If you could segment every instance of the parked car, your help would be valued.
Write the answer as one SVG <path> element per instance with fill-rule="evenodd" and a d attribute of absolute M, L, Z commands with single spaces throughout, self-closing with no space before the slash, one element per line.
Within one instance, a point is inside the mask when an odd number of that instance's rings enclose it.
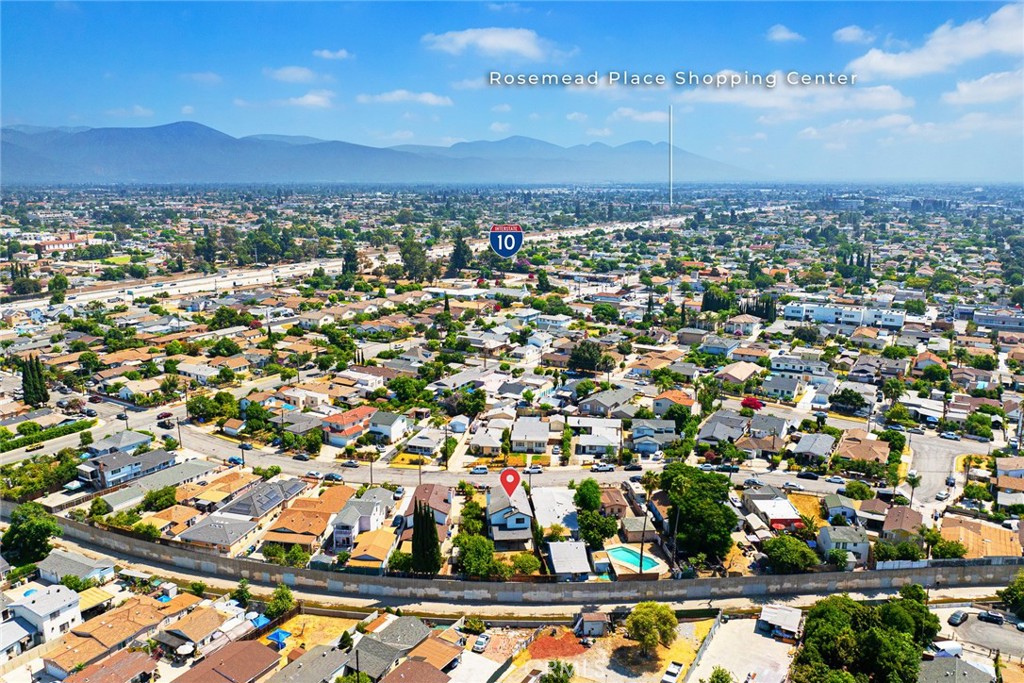
<path fill-rule="evenodd" d="M 560 455 L 561 453 L 561 447 L 558 445 L 554 445 L 552 448 L 552 454 L 555 455 Z"/>
<path fill-rule="evenodd" d="M 403 486 L 398 486 L 393 493 L 393 500 L 399 500 L 405 495 L 405 490 Z"/>
<path fill-rule="evenodd" d="M 988 611 L 981 612 L 977 615 L 979 620 L 998 625 L 1001 625 L 1005 623 L 1005 619 L 1002 614 L 990 610 Z"/>
<path fill-rule="evenodd" d="M 708 472 L 712 472 L 716 470 L 715 466 L 709 463 L 703 463 L 697 467 L 702 471 Z"/>
<path fill-rule="evenodd" d="M 329 472 L 324 477 L 326 481 L 329 481 L 343 483 L 344 481 L 343 477 L 339 473 L 333 472 Z"/>
<path fill-rule="evenodd" d="M 320 479 L 324 478 L 322 472 L 315 470 L 311 470 L 306 473 L 306 476 L 311 478 Z"/>
<path fill-rule="evenodd" d="M 812 480 L 817 480 L 820 478 L 818 474 L 810 471 L 801 471 L 795 476 L 799 479 Z"/>
<path fill-rule="evenodd" d="M 360 464 L 356 461 L 350 459 L 343 462 L 341 466 L 348 468 L 358 468 Z"/>
<path fill-rule="evenodd" d="M 472 468 L 471 467 L 470 474 L 477 475 L 482 475 L 488 473 L 488 467 L 479 465 Z"/>
<path fill-rule="evenodd" d="M 1016 630 L 1023 632 L 1024 632 L 1024 621 L 1018 621 L 1015 626 Z"/>
<path fill-rule="evenodd" d="M 941 491 L 936 494 L 935 499 L 939 501 L 944 501 L 950 498 L 950 494 L 946 491 Z"/>
<path fill-rule="evenodd" d="M 968 617 L 968 613 L 960 610 L 957 610 L 950 616 L 947 623 L 953 626 L 958 626 L 962 624 L 967 621 Z"/>
<path fill-rule="evenodd" d="M 640 463 L 632 462 L 623 467 L 624 471 L 641 471 L 644 469 Z"/>
<path fill-rule="evenodd" d="M 615 466 L 609 463 L 595 463 L 590 469 L 591 472 L 610 472 L 615 470 Z"/>
<path fill-rule="evenodd" d="M 236 465 L 242 465 L 243 461 L 240 457 L 236 456 L 230 456 L 227 461 L 229 464 Z"/>
<path fill-rule="evenodd" d="M 480 634 L 477 638 L 472 647 L 472 651 L 476 653 L 483 653 L 489 644 L 491 639 L 490 635 L 484 634 Z"/>
<path fill-rule="evenodd" d="M 169 420 L 161 420 L 157 422 L 157 426 L 165 430 L 171 430 L 175 428 L 173 421 Z"/>
<path fill-rule="evenodd" d="M 846 483 L 844 478 L 840 476 L 836 475 L 832 475 L 826 479 L 827 482 L 841 485 Z"/>
<path fill-rule="evenodd" d="M 93 403 L 99 403 L 103 402 L 103 398 L 99 396 L 95 395 L 93 395 L 89 397 L 88 402 Z"/>
<path fill-rule="evenodd" d="M 121 420 L 127 420 L 127 415 L 125 412 L 121 412 L 116 415 L 116 419 Z"/>
<path fill-rule="evenodd" d="M 729 473 L 736 473 L 740 471 L 739 466 L 727 464 L 723 464 L 716 467 L 716 471 L 720 472 Z"/>
<path fill-rule="evenodd" d="M 950 440 L 961 441 L 961 436 L 954 432 L 947 432 L 940 433 L 940 438 Z"/>
<path fill-rule="evenodd" d="M 761 480 L 754 478 L 749 478 L 744 481 L 744 485 L 750 487 L 761 487 L 765 485 Z"/>
<path fill-rule="evenodd" d="M 661 683 L 676 683 L 678 682 L 683 669 L 683 664 L 673 660 L 669 665 L 661 680 Z"/>
<path fill-rule="evenodd" d="M 96 410 L 91 408 L 86 408 L 82 411 L 86 416 L 91 417 L 96 417 L 98 414 Z"/>
<path fill-rule="evenodd" d="M 887 424 L 885 428 L 889 430 L 900 432 L 906 431 L 902 425 L 898 424 Z"/>
<path fill-rule="evenodd" d="M 945 485 L 949 487 L 952 487 L 956 485 L 956 480 L 954 475 L 948 475 L 945 481 Z"/>
<path fill-rule="evenodd" d="M 922 435 L 926 434 L 925 430 L 915 427 L 907 430 L 909 434 Z"/>
<path fill-rule="evenodd" d="M 301 461 L 303 462 L 307 462 L 310 460 L 310 456 L 304 453 L 300 453 L 293 456 L 293 460 Z"/>
<path fill-rule="evenodd" d="M 541 466 L 537 465 L 531 465 L 523 469 L 523 474 L 542 474 L 543 470 Z"/>
<path fill-rule="evenodd" d="M 639 483 L 643 480 L 641 475 L 634 475 L 628 478 L 630 482 Z"/>
<path fill-rule="evenodd" d="M 157 416 L 158 419 L 166 419 L 171 418 L 173 417 L 173 413 L 168 411 L 160 412 Z"/>
<path fill-rule="evenodd" d="M 243 443 L 240 445 L 240 449 L 248 451 L 253 450 L 254 446 L 250 443 Z"/>
<path fill-rule="evenodd" d="M 787 490 L 802 491 L 806 488 L 801 484 L 794 482 L 790 482 L 788 481 L 783 484 L 782 488 Z"/>

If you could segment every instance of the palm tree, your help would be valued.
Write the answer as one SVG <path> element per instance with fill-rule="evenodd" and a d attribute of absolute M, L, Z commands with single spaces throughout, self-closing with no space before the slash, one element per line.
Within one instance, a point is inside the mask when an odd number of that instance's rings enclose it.
<path fill-rule="evenodd" d="M 966 348 L 962 346 L 957 346 L 954 350 L 953 354 L 957 361 L 957 367 L 962 367 L 963 363 L 967 358 L 969 354 Z"/>
<path fill-rule="evenodd" d="M 916 474 L 912 474 L 907 476 L 906 481 L 911 490 L 910 507 L 912 507 L 913 503 L 915 489 L 921 485 L 922 479 L 920 475 Z"/>
<path fill-rule="evenodd" d="M 646 500 L 650 500 L 652 493 L 660 487 L 660 475 L 656 472 L 652 470 L 648 470 L 641 476 L 640 484 L 647 496 Z"/>
<path fill-rule="evenodd" d="M 927 556 L 930 556 L 932 549 L 942 538 L 940 531 L 934 527 L 928 527 L 923 525 L 917 529 L 923 542 L 926 544 Z"/>
<path fill-rule="evenodd" d="M 881 389 L 883 396 L 890 401 L 890 407 L 894 407 L 896 403 L 905 392 L 905 384 L 898 378 L 893 377 L 886 380 L 883 384 Z"/>
<path fill-rule="evenodd" d="M 670 390 L 675 386 L 675 379 L 668 374 L 670 373 L 661 373 L 655 380 L 655 384 L 659 391 L 660 392 L 664 392 Z"/>

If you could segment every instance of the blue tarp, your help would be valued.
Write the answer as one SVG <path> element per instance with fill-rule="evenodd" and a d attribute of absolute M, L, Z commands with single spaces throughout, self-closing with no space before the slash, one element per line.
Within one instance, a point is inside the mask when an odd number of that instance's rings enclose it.
<path fill-rule="evenodd" d="M 267 625 L 271 621 L 263 615 L 259 615 L 258 617 L 252 620 L 254 627 L 257 629 L 261 628 Z"/>

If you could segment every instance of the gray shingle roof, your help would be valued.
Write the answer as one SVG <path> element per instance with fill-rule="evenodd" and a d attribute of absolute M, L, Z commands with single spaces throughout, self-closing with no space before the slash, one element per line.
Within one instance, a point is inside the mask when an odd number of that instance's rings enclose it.
<path fill-rule="evenodd" d="M 67 575 L 74 575 L 79 578 L 83 578 L 97 569 L 113 568 L 113 562 L 93 560 L 77 553 L 55 548 L 45 559 L 37 563 L 38 568 L 61 578 Z"/>
<path fill-rule="evenodd" d="M 12 607 L 24 608 L 41 617 L 45 617 L 50 614 L 64 608 L 71 606 L 77 606 L 79 602 L 79 597 L 77 593 L 62 585 L 54 585 L 39 590 L 30 596 L 24 597 L 13 603 Z"/>
<path fill-rule="evenodd" d="M 181 534 L 179 538 L 184 541 L 226 546 L 230 546 L 255 528 L 257 523 L 250 520 L 241 520 L 214 514 L 201 521 Z"/>

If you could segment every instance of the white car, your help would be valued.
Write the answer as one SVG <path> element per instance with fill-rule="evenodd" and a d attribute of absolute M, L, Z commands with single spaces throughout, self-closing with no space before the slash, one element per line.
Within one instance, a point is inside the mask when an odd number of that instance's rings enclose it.
<path fill-rule="evenodd" d="M 488 467 L 478 465 L 473 467 L 470 471 L 470 474 L 477 475 L 488 474 Z"/>
<path fill-rule="evenodd" d="M 488 645 L 491 639 L 489 635 L 485 634 L 481 634 L 476 640 L 473 645 L 472 651 L 476 653 L 483 653 Z"/>
<path fill-rule="evenodd" d="M 799 491 L 805 490 L 805 487 L 801 484 L 794 482 L 788 482 L 788 481 L 783 484 L 783 489 Z"/>
<path fill-rule="evenodd" d="M 306 476 L 312 478 L 321 479 L 324 477 L 323 473 L 315 470 L 310 470 L 312 471 L 307 472 Z"/>
<path fill-rule="evenodd" d="M 836 475 L 828 477 L 825 481 L 836 484 L 844 484 L 846 483 L 843 477 Z"/>
<path fill-rule="evenodd" d="M 703 463 L 698 466 L 698 470 L 699 469 L 706 472 L 710 472 L 715 471 L 715 466 L 709 463 Z"/>
<path fill-rule="evenodd" d="M 950 495 L 948 491 L 941 491 L 936 494 L 935 499 L 939 501 L 944 501 L 949 499 Z"/>
<path fill-rule="evenodd" d="M 669 665 L 661 680 L 661 683 L 676 683 L 678 682 L 683 669 L 683 664 L 673 660 Z"/>
<path fill-rule="evenodd" d="M 595 463 L 590 469 L 591 472 L 610 472 L 615 470 L 615 466 L 608 463 Z"/>
<path fill-rule="evenodd" d="M 537 465 L 531 465 L 523 469 L 523 474 L 542 474 L 543 470 L 541 466 Z"/>

